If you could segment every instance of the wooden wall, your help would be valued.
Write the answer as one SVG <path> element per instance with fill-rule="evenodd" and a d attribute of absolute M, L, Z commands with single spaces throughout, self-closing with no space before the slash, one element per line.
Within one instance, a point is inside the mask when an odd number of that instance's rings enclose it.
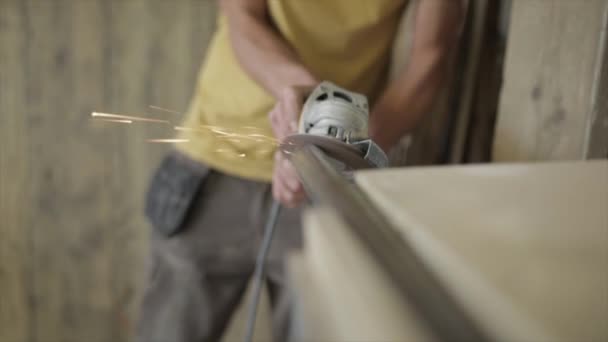
<path fill-rule="evenodd" d="M 186 109 L 205 48 L 215 25 L 216 1 L 209 0 L 0 0 L 0 341 L 125 341 L 132 329 L 137 289 L 142 278 L 148 228 L 141 214 L 144 189 L 152 169 L 167 146 L 145 143 L 146 138 L 172 136 L 170 129 L 153 124 L 124 124 L 92 122 L 89 116 L 92 111 L 177 118 L 180 116 L 151 110 L 148 106 L 155 105 L 181 111 Z"/>
<path fill-rule="evenodd" d="M 608 108 L 606 100 L 608 96 L 608 0 L 573 1 L 569 0 L 513 0 L 504 74 L 504 83 L 501 97 L 492 157 L 497 161 L 602 158 L 608 157 Z"/>
<path fill-rule="evenodd" d="M 184 112 L 191 95 L 196 74 L 215 24 L 216 0 L 0 0 L 0 341 L 125 341 L 132 331 L 137 291 L 142 279 L 148 227 L 141 214 L 143 193 L 150 173 L 167 146 L 145 143 L 146 138 L 170 137 L 173 133 L 165 126 L 154 124 L 125 124 L 92 122 L 89 115 L 93 111 L 151 116 L 176 120 L 181 116 L 149 109 L 150 104 Z M 496 160 L 575 159 L 587 156 L 606 156 L 608 134 L 606 44 L 607 1 L 603 0 L 514 0 L 494 152 Z M 422 164 L 447 160 L 444 123 L 450 114 L 423 124 L 414 137 L 410 159 Z"/>

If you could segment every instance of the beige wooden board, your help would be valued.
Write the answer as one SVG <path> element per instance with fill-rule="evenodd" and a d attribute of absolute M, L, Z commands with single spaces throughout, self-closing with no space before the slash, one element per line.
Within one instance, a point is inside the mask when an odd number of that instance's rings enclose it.
<path fill-rule="evenodd" d="M 504 85 L 500 102 L 493 152 L 493 158 L 498 161 L 537 160 L 555 160 L 582 159 L 584 155 L 588 122 L 591 118 L 595 97 L 606 97 L 601 93 L 594 93 L 594 85 L 602 63 L 607 63 L 607 56 L 599 51 L 605 38 L 605 25 L 608 2 L 604 0 L 573 1 L 569 0 L 517 0 L 513 2 L 504 74 Z"/>
<path fill-rule="evenodd" d="M 409 305 L 405 304 L 398 290 L 381 268 L 369 255 L 366 249 L 334 211 L 322 207 L 312 209 L 305 213 L 303 221 L 303 231 L 305 235 L 305 248 L 303 254 L 296 256 L 289 261 L 290 286 L 295 294 L 294 333 L 299 341 L 426 341 L 431 339 Z"/>
<path fill-rule="evenodd" d="M 355 180 L 412 244 L 423 259 L 476 317 L 499 337 L 508 340 L 529 340 L 598 341 L 608 339 L 608 327 L 604 318 L 608 316 L 608 161 L 567 162 L 435 168 L 417 168 L 359 172 Z"/>
<path fill-rule="evenodd" d="M 154 111 L 147 106 L 155 105 L 179 111 L 186 110 L 206 45 L 215 26 L 216 3 L 212 1 L 116 0 L 48 0 L 2 0 L 0 6 L 0 218 L 0 341 L 126 341 L 133 331 L 138 289 L 143 278 L 148 228 L 141 214 L 144 191 L 150 173 L 167 146 L 146 144 L 144 139 L 173 137 L 172 129 L 152 124 L 128 125 L 90 121 L 92 110 L 179 119 L 180 115 Z"/>

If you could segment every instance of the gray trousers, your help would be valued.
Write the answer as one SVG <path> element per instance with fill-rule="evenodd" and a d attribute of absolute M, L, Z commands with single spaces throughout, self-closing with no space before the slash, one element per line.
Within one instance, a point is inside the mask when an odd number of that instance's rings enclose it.
<path fill-rule="evenodd" d="M 232 315 L 241 301 L 253 271 L 272 197 L 269 184 L 241 179 L 218 172 L 191 160 L 177 152 L 172 152 L 165 158 L 152 180 L 146 200 L 146 213 L 153 227 L 148 277 L 146 282 L 137 330 L 138 342 L 219 341 Z M 284 209 L 279 217 L 267 265 L 267 286 L 272 307 L 277 308 L 285 283 L 282 261 L 286 251 L 301 246 L 300 214 L 298 209 Z M 284 333 L 286 317 L 275 311 L 274 328 L 279 335 Z"/>

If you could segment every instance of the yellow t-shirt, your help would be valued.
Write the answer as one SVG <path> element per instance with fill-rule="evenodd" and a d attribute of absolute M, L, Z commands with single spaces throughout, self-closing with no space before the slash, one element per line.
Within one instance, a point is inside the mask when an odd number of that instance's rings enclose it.
<path fill-rule="evenodd" d="M 197 88 L 181 131 L 180 138 L 189 139 L 187 143 L 178 144 L 177 148 L 193 158 L 223 172 L 248 179 L 269 181 L 272 175 L 273 157 L 276 146 L 268 119 L 268 113 L 276 101 L 246 74 L 236 59 L 229 41 L 227 19 L 220 15 L 217 30 L 209 47 L 207 57 L 199 76 Z M 384 86 L 391 47 L 406 0 L 269 0 L 269 12 L 278 31 L 297 53 L 305 66 L 321 79 L 331 81 L 342 87 L 365 94 L 372 100 Z"/>

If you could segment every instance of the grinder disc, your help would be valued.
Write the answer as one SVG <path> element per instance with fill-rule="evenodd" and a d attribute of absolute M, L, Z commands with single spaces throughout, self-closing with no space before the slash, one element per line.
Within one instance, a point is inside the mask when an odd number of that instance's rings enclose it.
<path fill-rule="evenodd" d="M 364 159 L 364 152 L 352 145 L 350 145 L 334 138 L 310 134 L 294 134 L 285 138 L 284 142 L 281 144 L 280 149 L 285 153 L 290 154 L 307 145 L 313 145 L 319 148 L 328 156 L 341 162 L 349 168 L 354 170 L 359 169 L 372 168 L 373 165 Z"/>

